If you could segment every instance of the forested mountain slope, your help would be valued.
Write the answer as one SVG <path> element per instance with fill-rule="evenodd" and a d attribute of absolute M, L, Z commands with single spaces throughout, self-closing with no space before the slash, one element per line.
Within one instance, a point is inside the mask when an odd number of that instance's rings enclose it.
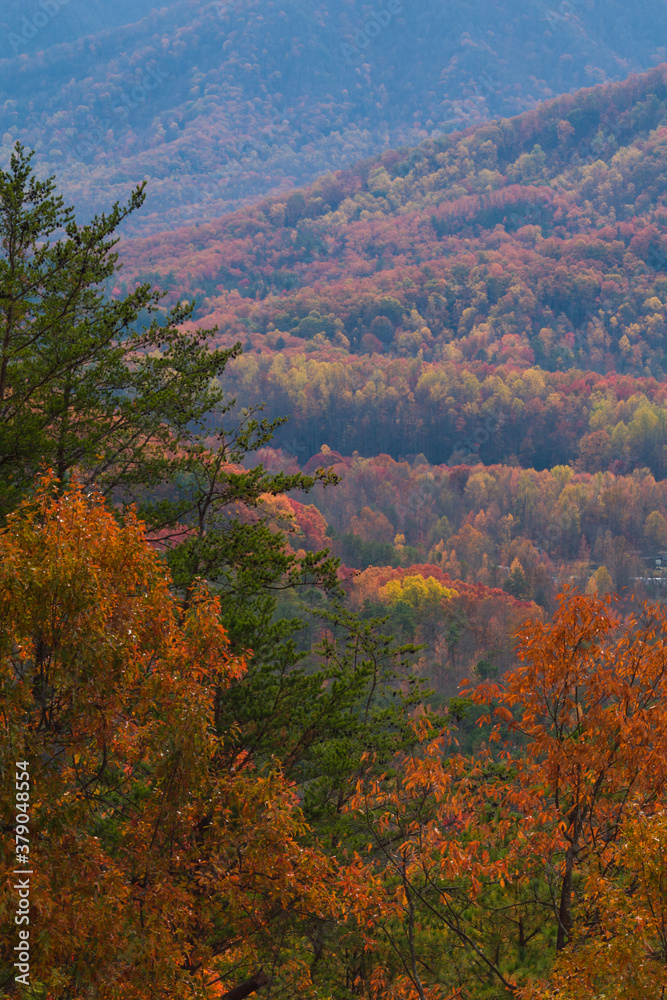
<path fill-rule="evenodd" d="M 284 189 L 377 152 L 497 117 L 514 115 L 560 93 L 642 71 L 663 60 L 667 10 L 661 0 L 644 0 L 629 7 L 618 0 L 563 2 L 552 0 L 482 0 L 474 5 L 436 0 L 371 2 L 363 0 L 281 0 L 223 0 L 213 3 L 185 0 L 152 6 L 144 0 L 134 4 L 52 0 L 26 5 L 10 0 L 1 10 L 0 85 L 0 154 L 4 161 L 15 139 L 38 149 L 42 168 L 65 177 L 67 194 L 84 211 L 98 210 L 146 176 L 152 181 L 149 200 L 140 217 L 145 227 L 166 228 L 185 218 L 208 218 L 275 189 Z"/>
<path fill-rule="evenodd" d="M 381 157 L 209 224 L 123 245 L 129 276 L 150 275 L 175 295 L 197 298 L 199 320 L 219 324 L 222 343 L 240 339 L 249 351 L 229 369 L 228 386 L 243 402 L 264 399 L 271 415 L 294 415 L 279 441 L 305 460 L 324 442 L 344 453 L 405 455 L 422 451 L 431 462 L 447 462 L 465 439 L 484 429 L 473 450 L 487 462 L 516 461 L 540 468 L 576 460 L 588 471 L 649 466 L 655 475 L 665 475 L 665 403 L 662 379 L 667 366 L 667 204 L 667 65 L 650 73 L 556 99 L 520 116 Z"/>

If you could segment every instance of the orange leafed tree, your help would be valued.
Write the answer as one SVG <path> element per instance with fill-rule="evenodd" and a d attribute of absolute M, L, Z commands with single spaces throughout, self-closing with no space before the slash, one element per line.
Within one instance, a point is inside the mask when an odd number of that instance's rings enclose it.
<path fill-rule="evenodd" d="M 552 906 L 557 925 L 557 995 L 575 998 L 594 995 L 596 990 L 625 1000 L 662 995 L 667 983 L 664 972 L 665 948 L 664 860 L 666 843 L 663 807 L 667 780 L 667 651 L 664 644 L 667 616 L 664 606 L 647 602 L 624 622 L 610 612 L 610 601 L 570 594 L 563 598 L 553 624 L 533 623 L 520 634 L 519 654 L 525 664 L 512 674 L 501 698 L 501 714 L 521 708 L 521 719 L 509 725 L 525 739 L 524 755 L 518 765 L 516 802 L 523 802 L 525 838 L 515 841 L 514 858 L 543 857 L 552 868 Z M 525 996 L 552 995 L 549 989 L 545 995 L 531 987 Z"/>
<path fill-rule="evenodd" d="M 564 595 L 552 623 L 530 622 L 519 634 L 518 656 L 524 663 L 507 677 L 497 710 L 510 725 L 510 736 L 520 737 L 521 755 L 512 754 L 517 781 L 510 799 L 524 814 L 523 828 L 531 838 L 515 842 L 517 858 L 526 852 L 558 860 L 559 879 L 554 885 L 553 909 L 558 923 L 557 946 L 559 950 L 569 941 L 572 929 L 577 870 L 594 865 L 603 871 L 625 820 L 638 811 L 654 810 L 663 798 L 667 776 L 667 653 L 662 639 L 667 629 L 667 614 L 663 606 L 647 603 L 624 623 L 610 611 L 610 601 L 571 593 Z"/>
<path fill-rule="evenodd" d="M 470 977 L 492 976 L 511 996 L 581 998 L 600 994 L 624 1000 L 663 995 L 665 960 L 664 860 L 667 841 L 663 811 L 667 778 L 667 612 L 662 605 L 645 604 L 625 621 L 611 611 L 611 600 L 565 592 L 552 622 L 528 621 L 518 633 L 520 666 L 505 676 L 502 684 L 483 683 L 468 694 L 498 718 L 487 745 L 468 758 L 453 748 L 453 732 L 434 738 L 432 724 L 424 719 L 422 752 L 399 759 L 392 778 L 359 785 L 352 807 L 371 838 L 370 868 L 384 873 L 387 896 L 404 908 L 403 921 L 387 923 L 385 930 L 410 977 L 416 997 L 427 997 L 435 960 L 441 963 L 440 983 L 472 985 Z M 529 942 L 536 968 L 548 950 L 557 961 L 552 985 L 530 980 Z M 439 928 L 441 945 L 439 954 L 425 928 Z"/>
<path fill-rule="evenodd" d="M 47 476 L 35 494 L 9 520 L 0 537 L 0 758 L 5 789 L 1 799 L 3 829 L 13 831 L 14 764 L 27 760 L 30 778 L 31 984 L 42 984 L 50 1000 L 221 996 L 236 986 L 246 996 L 270 975 L 309 988 L 308 957 L 300 950 L 299 921 L 304 913 L 324 918 L 337 913 L 336 893 L 345 878 L 309 839 L 294 792 L 277 769 L 260 772 L 226 749 L 226 734 L 216 727 L 217 710 L 229 685 L 244 675 L 244 660 L 231 655 L 216 602 L 201 585 L 186 609 L 173 597 L 164 564 L 145 539 L 142 524 L 130 513 L 121 525 L 98 498 L 85 495 L 76 484 L 59 495 Z M 2 847 L 3 888 L 0 897 L 0 954 L 8 957 L 17 941 L 11 871 L 17 866 L 14 841 L 5 836 Z M 15 989 L 11 958 L 1 969 L 0 993 Z"/>

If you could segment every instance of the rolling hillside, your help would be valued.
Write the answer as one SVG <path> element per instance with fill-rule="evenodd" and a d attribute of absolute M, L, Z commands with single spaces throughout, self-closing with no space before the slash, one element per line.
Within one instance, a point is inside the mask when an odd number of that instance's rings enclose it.
<path fill-rule="evenodd" d="M 418 379 L 429 365 L 462 365 L 488 378 L 497 366 L 520 369 L 537 365 L 545 372 L 590 371 L 594 380 L 606 374 L 661 379 L 667 367 L 665 336 L 667 289 L 667 65 L 650 73 L 547 102 L 537 110 L 367 161 L 350 171 L 327 175 L 309 188 L 269 200 L 211 223 L 124 244 L 127 273 L 156 280 L 174 296 L 196 297 L 198 321 L 218 325 L 222 341 L 238 340 L 262 353 L 239 361 L 238 370 L 260 367 L 267 380 L 260 398 L 288 377 L 285 366 L 300 364 L 299 358 L 342 364 L 358 390 L 367 370 L 386 372 L 401 365 Z M 327 408 L 313 401 L 304 417 L 301 407 L 287 406 L 314 433 Z M 393 422 L 374 427 L 384 440 L 377 449 L 394 453 L 424 450 L 386 440 Z M 431 459 L 444 462 L 453 443 L 448 437 Z M 335 446 L 359 447 L 351 430 Z M 370 440 L 361 450 L 373 453 Z"/>
<path fill-rule="evenodd" d="M 65 178 L 67 197 L 89 214 L 126 195 L 129 187 L 144 178 L 151 180 L 148 204 L 132 225 L 145 231 L 172 228 L 181 220 L 210 218 L 273 191 L 286 189 L 385 150 L 495 118 L 513 116 L 557 94 L 645 70 L 663 60 L 667 10 L 660 0 L 643 0 L 630 8 L 617 0 L 558 3 L 553 0 L 483 0 L 472 9 L 461 3 L 341 0 L 322 2 L 239 0 L 205 4 L 195 0 L 179 0 L 152 8 L 145 0 L 135 4 L 49 0 L 27 6 L 12 0 L 2 5 L 0 61 L 0 154 L 5 161 L 15 139 L 37 149 L 42 167 Z"/>

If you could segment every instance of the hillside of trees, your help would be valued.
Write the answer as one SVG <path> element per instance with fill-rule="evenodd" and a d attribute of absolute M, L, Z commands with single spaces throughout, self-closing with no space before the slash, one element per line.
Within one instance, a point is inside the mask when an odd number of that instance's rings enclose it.
<path fill-rule="evenodd" d="M 388 455 L 346 458 L 325 446 L 304 469 L 327 468 L 341 479 L 334 491 L 316 485 L 309 497 L 301 493 L 270 507 L 276 529 L 284 530 L 293 552 L 317 551 L 327 544 L 346 568 L 344 580 L 350 606 L 369 614 L 388 615 L 392 634 L 424 644 L 421 667 L 435 689 L 453 696 L 460 681 L 482 661 L 502 675 L 512 662 L 511 636 L 520 616 L 542 617 L 555 611 L 558 593 L 570 585 L 587 594 L 619 593 L 625 606 L 631 597 L 664 601 L 667 583 L 667 485 L 644 468 L 629 475 L 577 472 L 567 464 L 539 472 L 514 465 L 430 465 L 424 460 L 396 462 Z M 256 456 L 267 469 L 298 472 L 296 459 L 274 448 L 262 448 Z M 429 598 L 428 588 L 437 584 L 454 590 L 443 616 L 440 600 Z M 407 576 L 410 598 L 386 590 L 390 581 L 404 582 Z"/>
<path fill-rule="evenodd" d="M 420 454 L 436 465 L 473 455 L 486 463 L 508 462 L 541 469 L 570 462 L 582 471 L 624 474 L 647 467 L 658 479 L 665 474 L 665 334 L 667 318 L 667 69 L 662 67 L 644 76 L 559 98 L 521 116 L 370 161 L 351 171 L 328 175 L 308 189 L 265 202 L 212 223 L 123 244 L 124 272 L 109 293 L 123 295 L 138 277 L 158 282 L 173 302 L 178 296 L 196 303 L 192 320 L 218 326 L 218 344 L 243 343 L 245 353 L 226 369 L 224 386 L 242 404 L 262 398 L 268 416 L 292 415 L 275 440 L 304 463 L 324 444 L 344 455 L 389 453 L 396 460 Z"/>
<path fill-rule="evenodd" d="M 350 0 L 262 2 L 258 0 L 178 0 L 162 4 L 44 0 L 44 5 L 8 0 L 0 13 L 0 155 L 5 163 L 16 139 L 37 150 L 41 170 L 61 176 L 65 193 L 86 217 L 128 194 L 131 185 L 150 179 L 150 200 L 128 225 L 144 231 L 170 229 L 187 220 L 207 221 L 272 191 L 288 189 L 386 150 L 519 113 L 561 93 L 645 71 L 665 60 L 666 11 L 660 0 L 641 0 L 630 8 L 619 0 L 591 1 L 482 0 L 474 6 L 425 2 Z"/>
<path fill-rule="evenodd" d="M 424 358 L 501 360 L 510 353 L 523 368 L 534 360 L 548 370 L 578 367 L 660 374 L 663 370 L 658 317 L 667 261 L 664 242 L 666 66 L 648 74 L 557 99 L 516 118 L 499 120 L 465 134 L 431 141 L 325 177 L 311 187 L 199 226 L 128 243 L 123 254 L 130 272 L 152 273 L 172 293 L 196 295 L 199 317 L 215 319 L 223 333 L 272 335 L 256 345 L 286 351 L 320 335 L 353 353 L 424 354 Z"/>

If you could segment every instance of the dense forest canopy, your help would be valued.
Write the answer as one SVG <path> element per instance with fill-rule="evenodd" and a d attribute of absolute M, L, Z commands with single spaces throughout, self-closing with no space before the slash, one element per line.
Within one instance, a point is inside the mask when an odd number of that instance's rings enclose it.
<path fill-rule="evenodd" d="M 211 171 L 223 108 L 234 140 L 261 120 L 280 85 L 312 125 L 310 161 L 293 122 L 291 150 L 307 176 L 322 152 L 322 82 L 339 56 L 316 48 L 339 13 L 347 46 L 357 45 L 351 5 L 314 7 L 310 49 L 291 34 L 302 7 L 247 2 L 136 9 L 144 49 L 118 53 L 126 7 L 107 17 L 93 4 L 75 43 L 51 6 L 55 44 L 28 61 L 17 54 L 0 68 L 19 73 L 0 185 L 0 769 L 7 794 L 0 795 L 0 999 L 5 1000 L 241 1000 L 254 995 L 282 1000 L 653 1000 L 667 991 L 665 892 L 667 756 L 667 398 L 667 63 L 641 75 L 558 97 L 510 118 L 552 87 L 540 75 L 472 103 L 475 123 L 498 101 L 492 120 L 384 153 L 204 224 L 118 242 L 146 202 L 144 184 L 83 224 L 16 138 L 19 121 L 48 135 L 54 160 L 78 141 L 57 101 L 78 101 L 79 128 L 89 128 L 97 106 L 119 100 L 130 64 L 172 108 L 184 100 L 176 67 L 201 52 L 184 118 L 152 119 L 147 97 L 133 94 L 143 131 L 124 121 L 119 164 L 105 164 L 103 133 L 84 154 L 86 183 L 106 196 L 161 144 L 181 156 L 183 172 L 165 168 L 158 204 L 168 205 L 176 183 Z M 502 39 L 462 36 L 466 58 L 446 51 L 454 95 L 482 59 L 491 67 L 517 31 L 526 47 L 525 73 L 559 54 L 524 40 L 530 25 L 576 33 L 577 60 L 558 60 L 560 88 L 620 67 L 614 43 L 630 13 L 608 4 L 618 22 L 584 65 L 596 4 L 573 2 L 552 10 L 516 2 Z M 425 60 L 437 40 L 430 3 L 413 13 L 391 0 L 368 37 L 385 56 L 382 133 L 349 146 L 390 143 L 442 62 Z M 82 68 L 59 93 L 26 98 L 40 60 L 58 79 L 75 52 Z M 639 63 L 654 46 L 655 25 L 639 17 L 627 33 L 627 49 Z M 392 100 L 404 57 L 420 55 L 405 105 Z M 342 51 L 353 83 L 368 73 L 367 103 L 375 100 L 373 67 Z M 206 124 L 212 139 L 194 165 L 187 150 Z M 344 126 L 361 130 L 363 108 L 350 99 Z M 290 41 L 291 74 L 277 68 L 276 46 Z M 158 47 L 175 72 L 161 79 Z M 414 33 L 401 49 L 396 40 L 409 21 Z M 408 138 L 434 127 L 417 117 Z M 218 45 L 228 62 L 203 62 Z"/>

